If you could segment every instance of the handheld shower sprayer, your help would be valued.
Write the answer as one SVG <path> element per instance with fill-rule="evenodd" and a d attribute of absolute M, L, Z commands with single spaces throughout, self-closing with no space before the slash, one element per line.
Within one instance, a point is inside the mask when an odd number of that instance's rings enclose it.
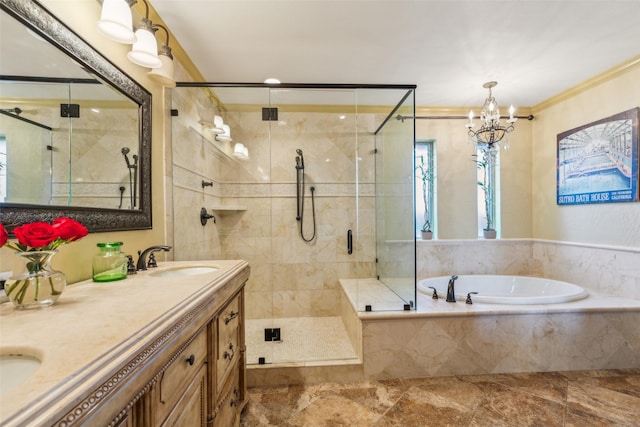
<path fill-rule="evenodd" d="M 131 164 L 128 157 L 130 150 L 128 147 L 124 147 L 121 149 L 121 153 L 122 153 L 124 157 L 128 168 L 131 168 Z"/>
<path fill-rule="evenodd" d="M 121 152 L 124 157 L 129 173 L 129 182 L 131 197 L 131 209 L 136 208 L 137 194 L 138 165 L 138 154 L 132 154 L 133 161 L 133 165 L 130 161 L 128 155 L 131 150 L 127 147 L 122 147 Z"/>
<path fill-rule="evenodd" d="M 296 157 L 296 169 L 304 169 L 304 160 L 303 153 L 301 149 L 297 149 L 296 152 L 299 155 L 297 156 Z"/>
<path fill-rule="evenodd" d="M 18 116 L 22 113 L 22 109 L 18 108 L 20 107 L 15 107 L 13 108 L 2 109 L 0 110 L 2 113 L 11 114 Z"/>
<path fill-rule="evenodd" d="M 305 237 L 303 229 L 304 211 L 305 187 L 305 182 L 304 159 L 302 149 L 296 149 L 297 156 L 295 158 L 296 163 L 295 167 L 296 171 L 296 198 L 297 212 L 296 219 L 299 223 L 299 229 L 301 238 L 306 242 L 310 242 L 316 237 L 316 226 L 315 205 L 314 192 L 316 187 L 310 186 L 311 194 L 312 208 L 313 224 L 313 232 L 310 238 Z"/>

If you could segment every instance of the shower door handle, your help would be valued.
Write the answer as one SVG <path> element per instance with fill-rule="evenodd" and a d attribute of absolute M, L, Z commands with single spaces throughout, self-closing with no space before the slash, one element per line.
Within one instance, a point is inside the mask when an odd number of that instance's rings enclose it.
<path fill-rule="evenodd" d="M 349 229 L 347 235 L 347 250 L 348 254 L 352 254 L 353 250 L 353 236 L 352 231 L 353 230 Z"/>

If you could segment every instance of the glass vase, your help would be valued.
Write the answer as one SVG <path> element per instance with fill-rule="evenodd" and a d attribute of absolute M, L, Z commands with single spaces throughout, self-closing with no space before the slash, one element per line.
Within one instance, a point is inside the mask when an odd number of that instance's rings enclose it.
<path fill-rule="evenodd" d="M 58 300 L 67 283 L 66 275 L 62 272 L 54 270 L 50 264 L 53 257 L 58 251 L 55 250 L 51 251 L 39 251 L 19 252 L 15 254 L 20 257 L 25 261 L 26 267 L 25 271 L 10 276 L 5 283 L 5 291 L 7 296 L 17 309 L 25 309 L 45 307 L 52 305 Z"/>
<path fill-rule="evenodd" d="M 108 282 L 127 278 L 127 258 L 125 254 L 121 252 L 120 248 L 123 242 L 111 242 L 109 243 L 98 243 L 99 253 L 93 259 L 93 280 L 97 282 Z"/>

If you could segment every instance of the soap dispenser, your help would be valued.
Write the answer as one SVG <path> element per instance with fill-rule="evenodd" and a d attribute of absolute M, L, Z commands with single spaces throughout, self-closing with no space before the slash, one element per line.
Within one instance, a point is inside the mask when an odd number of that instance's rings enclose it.
<path fill-rule="evenodd" d="M 93 280 L 96 282 L 106 282 L 120 280 L 127 277 L 127 258 L 125 254 L 121 252 L 122 242 L 111 242 L 109 243 L 98 243 L 99 253 L 93 257 Z"/>

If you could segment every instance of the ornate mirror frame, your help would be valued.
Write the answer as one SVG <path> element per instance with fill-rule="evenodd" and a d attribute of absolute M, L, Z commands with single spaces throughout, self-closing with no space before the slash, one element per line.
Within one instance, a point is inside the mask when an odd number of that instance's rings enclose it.
<path fill-rule="evenodd" d="M 88 228 L 90 232 L 148 229 L 152 228 L 151 183 L 151 93 L 104 57 L 72 30 L 60 21 L 50 12 L 34 0 L 0 0 L 0 9 L 12 16 L 24 25 L 37 33 L 86 68 L 93 71 L 97 77 L 116 89 L 139 105 L 139 109 L 140 197 L 140 210 L 127 210 L 81 207 L 74 207 L 39 205 L 30 205 L 6 203 L 0 204 L 0 220 L 9 232 L 16 226 L 29 222 L 40 221 L 48 222 L 60 216 L 67 216 L 79 221 Z"/>

